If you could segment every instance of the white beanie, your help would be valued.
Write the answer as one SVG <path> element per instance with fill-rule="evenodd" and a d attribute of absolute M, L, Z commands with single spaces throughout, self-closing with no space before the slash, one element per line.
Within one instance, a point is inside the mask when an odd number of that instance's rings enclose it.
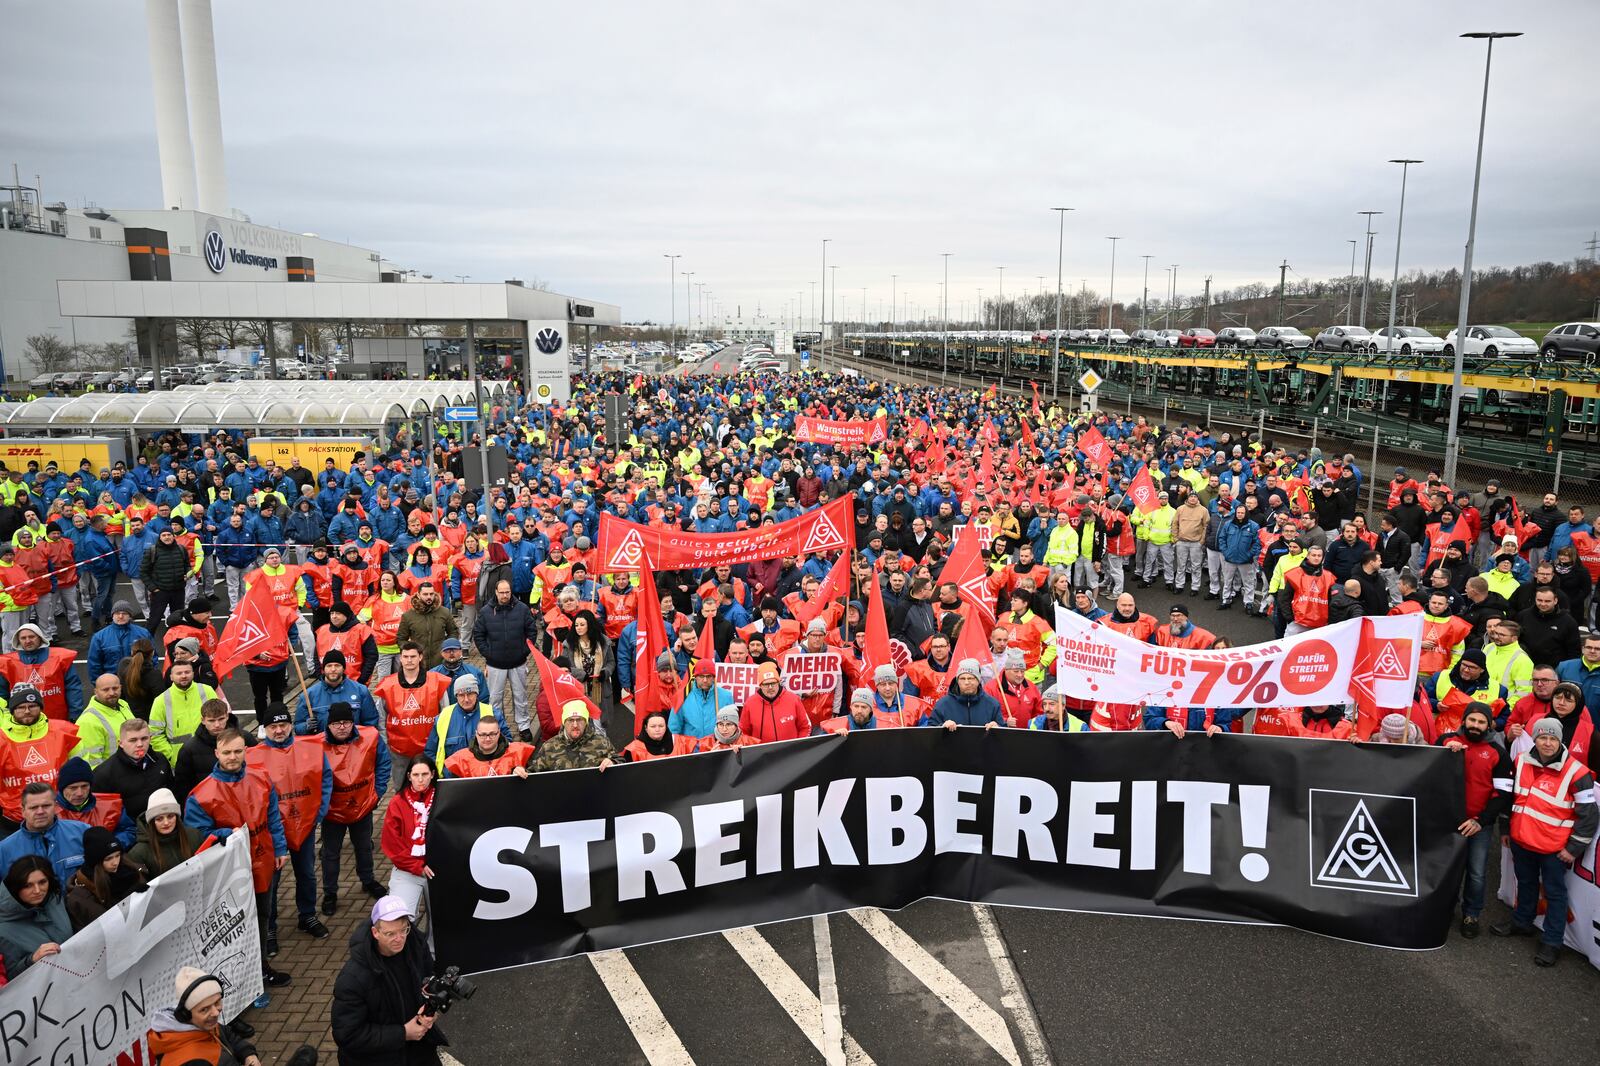
<path fill-rule="evenodd" d="M 184 966 L 179 969 L 175 982 L 175 988 L 177 999 L 176 1008 L 192 1011 L 195 1006 L 214 995 L 222 995 L 224 990 L 221 981 L 215 976 L 192 966 Z"/>

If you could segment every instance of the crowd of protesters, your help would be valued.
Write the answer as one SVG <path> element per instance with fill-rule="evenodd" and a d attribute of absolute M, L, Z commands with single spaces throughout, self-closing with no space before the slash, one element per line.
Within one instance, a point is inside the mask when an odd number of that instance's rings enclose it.
<path fill-rule="evenodd" d="M 0 879 L 0 956 L 11 975 L 51 953 L 81 925 L 233 828 L 249 827 L 266 986 L 279 986 L 280 890 L 292 878 L 295 931 L 326 939 L 347 839 L 362 892 L 408 923 L 424 908 L 429 813 L 437 780 L 614 765 L 825 733 L 912 726 L 1235 733 L 1444 745 L 1464 755 L 1468 851 L 1460 933 L 1478 935 L 1492 841 L 1509 838 L 1519 905 L 1494 933 L 1530 936 L 1541 889 L 1549 903 L 1535 961 L 1554 963 L 1563 932 L 1564 870 L 1590 846 L 1599 820 L 1587 765 L 1600 709 L 1600 629 L 1592 630 L 1600 547 L 1583 510 L 1549 497 L 1526 509 L 1492 479 L 1476 492 L 1398 470 L 1375 490 L 1353 459 L 1103 413 L 1086 418 L 1031 398 L 817 375 L 800 377 L 582 377 L 568 405 L 495 408 L 489 442 L 508 450 L 512 474 L 484 495 L 465 486 L 459 442 L 359 456 L 347 468 L 256 461 L 228 435 L 155 437 L 129 468 L 10 470 L 0 482 Z M 1421 675 L 1411 706 L 1369 723 L 1346 707 L 1208 708 L 1126 706 L 1076 699 L 1051 684 L 1056 609 L 1167 648 L 1207 649 L 1228 643 L 1189 620 L 1198 597 L 1267 617 L 1280 638 L 1364 615 L 1419 612 L 1423 627 Z M 657 600 L 641 603 L 637 573 L 609 569 L 597 550 L 601 515 L 694 533 L 730 533 L 791 519 L 848 496 L 856 550 L 652 573 Z M 254 723 L 244 727 L 215 670 L 220 618 L 248 595 L 267 595 L 288 621 L 288 640 L 246 662 Z M 800 414 L 835 420 L 887 419 L 888 440 L 851 449 L 796 440 Z M 831 653 L 839 665 L 834 683 L 792 693 L 784 681 L 791 656 Z M 90 636 L 86 675 L 53 640 L 60 625 Z M 630 397 L 623 439 L 607 440 L 605 393 Z M 717 683 L 722 663 L 752 667 L 748 691 Z M 1160 583 L 1168 603 L 1158 618 L 1135 598 Z M 880 622 L 893 658 L 877 662 L 867 644 Z M 378 882 L 375 847 L 390 860 L 390 882 Z"/>

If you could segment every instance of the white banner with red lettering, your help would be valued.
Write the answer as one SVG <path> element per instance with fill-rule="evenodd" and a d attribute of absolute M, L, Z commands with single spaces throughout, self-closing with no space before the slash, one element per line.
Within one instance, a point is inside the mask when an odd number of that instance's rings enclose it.
<path fill-rule="evenodd" d="M 1586 956 L 1593 966 L 1600 968 L 1600 888 L 1596 882 L 1596 846 L 1592 842 L 1566 875 L 1568 921 L 1564 933 L 1565 945 Z M 1499 898 L 1509 906 L 1515 907 L 1516 881 L 1510 849 L 1502 846 Z M 1543 929 L 1547 902 L 1541 890 L 1535 924 Z"/>
<path fill-rule="evenodd" d="M 801 415 L 796 418 L 795 439 L 804 442 L 849 446 L 870 445 L 887 441 L 887 417 L 881 417 L 870 420 L 830 420 Z"/>
<path fill-rule="evenodd" d="M 715 666 L 715 685 L 731 694 L 741 706 L 757 689 L 757 664 L 749 663 L 729 663 L 717 662 Z"/>
<path fill-rule="evenodd" d="M 1063 695 L 1081 700 L 1133 705 L 1202 707 L 1257 707 L 1333 705 L 1357 702 L 1360 687 L 1369 688 L 1377 707 L 1405 708 L 1411 704 L 1421 647 L 1421 614 L 1347 621 L 1283 639 L 1214 651 L 1166 648 L 1142 641 L 1058 607 L 1056 618 L 1056 681 Z"/>
<path fill-rule="evenodd" d="M 784 687 L 798 696 L 832 692 L 839 686 L 842 668 L 842 659 L 838 651 L 806 652 L 791 650 L 782 661 Z"/>

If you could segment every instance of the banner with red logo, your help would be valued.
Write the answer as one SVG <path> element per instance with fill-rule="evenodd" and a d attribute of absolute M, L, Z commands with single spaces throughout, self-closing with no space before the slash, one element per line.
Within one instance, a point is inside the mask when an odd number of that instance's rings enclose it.
<path fill-rule="evenodd" d="M 887 417 L 880 417 L 870 420 L 830 420 L 801 415 L 796 418 L 795 440 L 803 442 L 845 446 L 857 446 L 881 443 L 887 440 Z"/>
<path fill-rule="evenodd" d="M 655 571 L 747 563 L 787 556 L 847 550 L 853 546 L 853 498 L 846 495 L 822 507 L 784 522 L 726 534 L 700 534 L 639 524 L 606 512 L 599 518 L 597 564 L 599 572 L 638 571 L 647 563 Z"/>
<path fill-rule="evenodd" d="M 1597 852 L 1595 843 L 1591 842 L 1583 850 L 1565 875 L 1568 898 L 1568 920 L 1564 932 L 1564 945 L 1584 955 L 1593 966 L 1600 968 L 1600 887 L 1597 883 Z M 1510 848 L 1501 847 L 1501 879 L 1498 895 L 1502 902 L 1514 908 L 1516 900 L 1516 880 Z M 1542 930 L 1548 903 L 1541 891 L 1538 912 L 1533 922 Z"/>
<path fill-rule="evenodd" d="M 1092 424 L 1078 437 L 1078 447 L 1094 466 L 1103 469 L 1109 466 L 1113 457 L 1113 450 L 1100 432 Z"/>
<path fill-rule="evenodd" d="M 1421 645 L 1422 618 L 1417 614 L 1347 621 L 1280 640 L 1214 651 L 1165 648 L 1137 640 L 1059 607 L 1056 614 L 1057 686 L 1065 696 L 1088 701 L 1167 707 L 1294 707 L 1363 703 L 1373 708 L 1404 710 L 1410 706 L 1417 676 Z"/>
<path fill-rule="evenodd" d="M 1149 514 L 1161 508 L 1158 496 L 1159 491 L 1149 472 L 1149 466 L 1140 469 L 1131 482 L 1129 492 L 1135 504 L 1143 514 Z"/>
<path fill-rule="evenodd" d="M 267 652 L 280 649 L 288 650 L 288 628 L 282 613 L 272 598 L 269 583 L 262 581 L 247 589 L 223 630 L 212 665 L 217 676 L 225 679 L 239 666 Z"/>

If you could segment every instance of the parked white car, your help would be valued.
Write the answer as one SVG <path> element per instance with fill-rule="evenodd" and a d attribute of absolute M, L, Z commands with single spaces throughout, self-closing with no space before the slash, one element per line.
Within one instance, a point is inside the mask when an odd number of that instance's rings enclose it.
<path fill-rule="evenodd" d="M 1535 356 L 1538 352 L 1538 345 L 1533 339 L 1525 337 L 1503 326 L 1482 325 L 1468 327 L 1466 341 L 1462 348 L 1466 355 L 1483 355 L 1492 357 L 1498 355 Z M 1451 330 L 1445 335 L 1443 353 L 1454 356 L 1456 330 Z"/>
<path fill-rule="evenodd" d="M 1417 353 L 1428 354 L 1442 352 L 1446 341 L 1430 333 L 1426 330 L 1415 326 L 1383 327 L 1374 332 L 1367 345 L 1367 351 L 1374 353 L 1395 353 L 1406 355 Z"/>
<path fill-rule="evenodd" d="M 1171 348 L 1176 348 L 1182 331 L 1174 329 L 1164 329 L 1156 332 L 1154 347 Z"/>

